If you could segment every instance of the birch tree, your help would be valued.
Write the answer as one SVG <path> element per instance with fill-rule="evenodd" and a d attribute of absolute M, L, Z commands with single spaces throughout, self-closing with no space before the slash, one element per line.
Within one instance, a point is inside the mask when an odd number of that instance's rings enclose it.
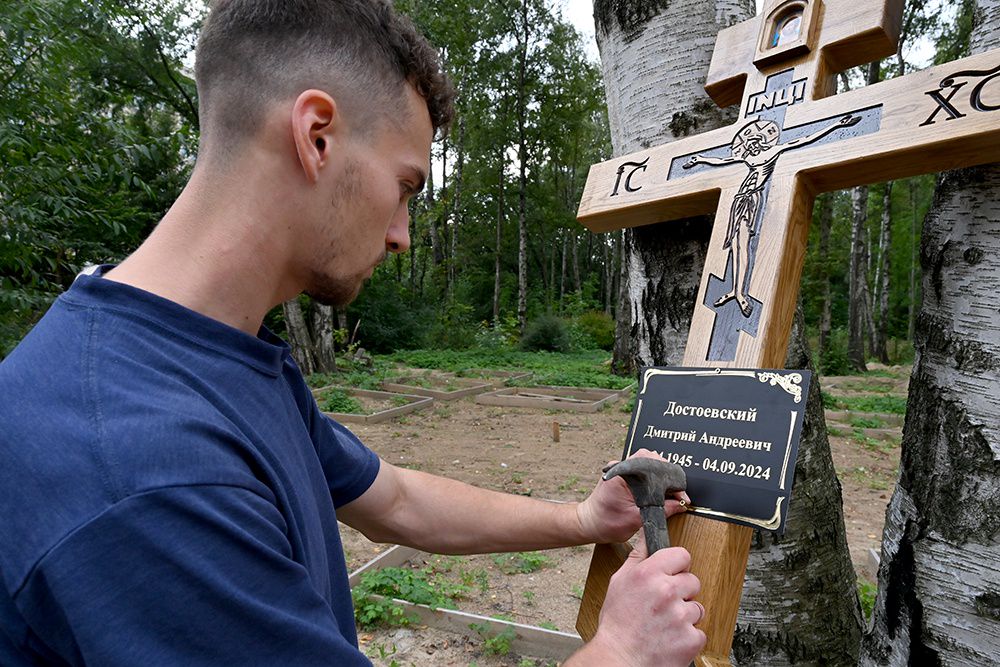
<path fill-rule="evenodd" d="M 864 645 L 861 665 L 995 665 L 1000 652 L 1000 328 L 995 295 L 1000 286 L 1000 273 L 996 259 L 1000 250 L 1000 164 L 942 174 L 938 182 L 933 205 L 924 222 L 920 259 L 923 272 L 923 303 L 915 324 L 916 361 L 911 378 L 899 478 L 887 511 L 873 630 Z M 1000 0 L 978 0 L 971 43 L 973 53 L 1000 47 Z"/>
<path fill-rule="evenodd" d="M 855 664 L 861 632 L 860 612 L 855 591 L 855 578 L 846 545 L 839 484 L 834 474 L 817 385 L 811 400 L 796 476 L 799 499 L 790 506 L 788 530 L 783 538 L 757 532 L 752 548 L 734 645 L 734 664 Z M 604 74 L 614 155 L 621 155 L 733 122 L 731 111 L 719 110 L 702 89 L 718 30 L 753 15 L 750 3 L 733 0 L 677 0 L 671 2 L 595 1 L 595 23 Z M 713 220 L 711 216 L 626 230 L 624 236 L 621 298 L 614 361 L 619 372 L 633 373 L 637 365 L 680 363 Z M 794 368 L 809 365 L 802 321 L 799 317 L 789 361 Z"/>

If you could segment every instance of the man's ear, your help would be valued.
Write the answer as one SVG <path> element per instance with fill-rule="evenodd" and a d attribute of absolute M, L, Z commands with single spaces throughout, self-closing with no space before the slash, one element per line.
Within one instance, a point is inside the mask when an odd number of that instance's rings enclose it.
<path fill-rule="evenodd" d="M 291 125 L 293 141 L 305 176 L 310 183 L 315 183 L 318 179 L 320 170 L 330 162 L 332 152 L 333 137 L 342 121 L 337 105 L 331 96 L 320 90 L 311 89 L 303 92 L 296 98 L 292 110 Z"/>

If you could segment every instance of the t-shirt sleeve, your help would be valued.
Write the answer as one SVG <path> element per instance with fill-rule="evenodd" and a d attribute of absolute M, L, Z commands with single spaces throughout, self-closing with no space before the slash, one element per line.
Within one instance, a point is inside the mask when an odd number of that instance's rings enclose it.
<path fill-rule="evenodd" d="M 378 473 L 380 464 L 378 456 L 364 445 L 350 430 L 324 414 L 315 406 L 312 427 L 314 440 L 335 507 L 338 508 L 356 499 L 366 491 L 374 481 Z"/>
<path fill-rule="evenodd" d="M 361 652 L 345 638 L 327 601 L 318 593 L 306 570 L 293 560 L 283 518 L 271 501 L 248 489 L 228 486 L 185 486 L 154 490 L 123 499 L 66 537 L 41 560 L 15 599 L 39 640 L 72 664 L 96 664 L 112 666 L 157 665 L 371 665 Z"/>

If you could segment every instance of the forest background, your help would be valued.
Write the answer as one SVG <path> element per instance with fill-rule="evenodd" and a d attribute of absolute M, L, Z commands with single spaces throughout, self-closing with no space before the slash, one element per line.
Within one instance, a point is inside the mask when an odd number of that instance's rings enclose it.
<path fill-rule="evenodd" d="M 383 262 L 356 303 L 340 313 L 301 297 L 270 313 L 267 324 L 290 339 L 305 373 L 334 369 L 337 351 L 360 345 L 376 353 L 423 347 L 451 348 L 612 349 L 621 283 L 621 233 L 591 234 L 575 223 L 575 212 L 589 165 L 610 158 L 611 148 L 600 67 L 580 32 L 564 16 L 563 6 L 550 0 L 397 0 L 397 4 L 438 47 L 457 89 L 457 116 L 449 135 L 436 140 L 432 149 L 433 173 L 424 193 L 411 203 L 411 251 Z M 190 70 L 195 39 L 206 8 L 197 0 L 32 0 L 2 4 L 0 30 L 5 47 L 0 57 L 0 358 L 6 355 L 84 266 L 119 261 L 149 233 L 180 192 L 193 167 L 198 141 L 197 95 Z M 802 299 L 809 335 L 823 372 L 841 373 L 874 357 L 888 363 L 906 362 L 912 353 L 914 318 L 920 304 L 919 230 L 933 194 L 934 176 L 826 194 L 817 201 L 802 285 Z M 840 77 L 841 88 L 853 88 L 967 54 L 972 7 L 970 0 L 945 0 L 939 3 L 907 3 L 901 52 L 895 57 Z M 697 122 L 677 132 L 697 133 Z M 914 43 L 930 44 L 914 56 Z"/>

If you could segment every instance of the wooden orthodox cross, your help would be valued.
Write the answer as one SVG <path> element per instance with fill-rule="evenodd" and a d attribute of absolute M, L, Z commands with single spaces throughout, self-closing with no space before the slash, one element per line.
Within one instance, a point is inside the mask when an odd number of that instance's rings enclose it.
<path fill-rule="evenodd" d="M 577 216 L 591 231 L 600 232 L 717 212 L 684 357 L 686 366 L 783 368 L 798 291 L 814 198 L 822 192 L 1000 160 L 1000 49 L 834 96 L 836 73 L 895 53 L 904 0 L 768 0 L 761 15 L 720 32 L 707 77 L 706 91 L 721 107 L 741 103 L 739 118 L 733 125 L 592 166 Z M 670 520 L 671 540 L 692 552 L 692 570 L 702 581 L 700 600 L 708 611 L 702 626 L 709 638 L 698 665 L 728 665 L 752 530 L 687 513 Z M 607 583 L 627 552 L 620 544 L 596 548 L 577 626 L 585 640 L 593 636 Z"/>

